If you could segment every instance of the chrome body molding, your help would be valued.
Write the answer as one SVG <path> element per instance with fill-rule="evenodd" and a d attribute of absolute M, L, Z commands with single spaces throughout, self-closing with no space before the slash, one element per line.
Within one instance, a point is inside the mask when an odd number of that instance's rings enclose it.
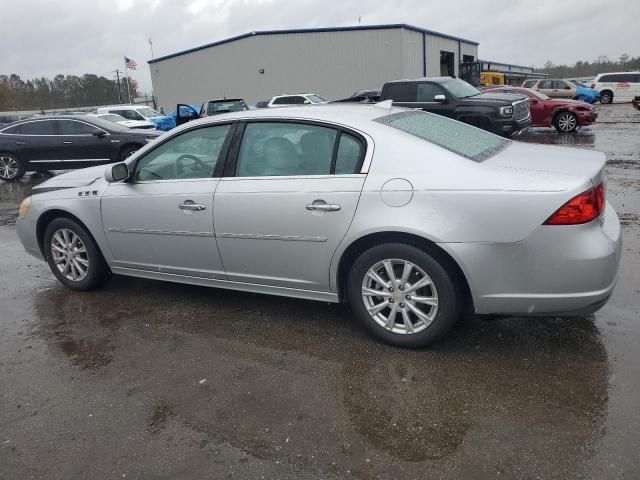
<path fill-rule="evenodd" d="M 191 236 L 206 237 L 215 237 L 214 233 L 210 232 L 201 232 L 179 231 L 152 230 L 142 229 L 111 228 L 107 228 L 107 231 L 117 233 L 130 233 L 141 234 L 164 235 Z"/>
<path fill-rule="evenodd" d="M 260 234 L 246 234 L 224 233 L 220 233 L 215 236 L 222 238 L 252 239 L 265 240 L 297 241 L 310 242 L 326 242 L 328 237 L 299 236 L 291 235 Z"/>

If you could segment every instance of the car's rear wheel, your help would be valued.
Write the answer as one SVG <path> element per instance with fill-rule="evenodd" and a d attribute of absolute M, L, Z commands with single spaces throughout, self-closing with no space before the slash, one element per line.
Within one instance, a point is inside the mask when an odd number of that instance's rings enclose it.
<path fill-rule="evenodd" d="M 56 218 L 48 225 L 45 231 L 43 244 L 47 261 L 53 273 L 59 281 L 70 289 L 83 291 L 95 289 L 104 283 L 110 275 L 109 269 L 101 253 L 93 240 L 86 230 L 76 222 L 67 218 Z"/>
<path fill-rule="evenodd" d="M 459 316 L 460 302 L 453 280 L 441 264 L 434 257 L 413 246 L 397 243 L 389 243 L 374 247 L 361 254 L 352 266 L 348 280 L 348 295 L 352 308 L 360 322 L 372 335 L 391 345 L 414 348 L 426 346 L 438 340 L 452 328 Z"/>
<path fill-rule="evenodd" d="M 20 179 L 24 175 L 26 167 L 25 164 L 13 155 L 6 153 L 0 153 L 0 180 L 11 182 Z"/>
<path fill-rule="evenodd" d="M 603 104 L 611 104 L 613 100 L 613 92 L 612 92 L 608 90 L 605 90 L 600 92 L 600 102 Z"/>
<path fill-rule="evenodd" d="M 569 133 L 575 131 L 578 126 L 578 120 L 577 116 L 573 113 L 568 111 L 564 111 L 557 114 L 554 120 L 554 125 L 557 131 L 561 133 Z"/>

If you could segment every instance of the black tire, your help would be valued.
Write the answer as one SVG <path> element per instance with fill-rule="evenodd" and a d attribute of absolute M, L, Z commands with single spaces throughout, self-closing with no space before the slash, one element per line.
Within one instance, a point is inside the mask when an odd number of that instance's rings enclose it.
<path fill-rule="evenodd" d="M 613 102 L 613 98 L 614 96 L 612 91 L 608 90 L 604 90 L 600 92 L 600 103 L 605 104 L 610 104 Z"/>
<path fill-rule="evenodd" d="M 142 147 L 142 145 L 128 145 L 123 148 L 120 153 L 119 160 L 121 162 L 128 158 L 130 156 Z"/>
<path fill-rule="evenodd" d="M 46 229 L 44 234 L 43 245 L 44 254 L 52 272 L 61 283 L 72 290 L 85 291 L 91 290 L 99 287 L 106 282 L 110 276 L 110 271 L 99 249 L 87 231 L 75 221 L 68 218 L 57 218 L 50 222 Z M 64 238 L 62 231 L 73 232 L 79 238 L 86 250 L 86 255 L 83 254 L 82 260 L 87 262 L 85 277 L 75 280 L 67 278 L 58 268 L 54 255 L 54 248 L 52 245 L 53 236 L 57 234 L 59 238 Z M 79 241 L 74 244 L 80 246 Z M 59 255 L 65 256 L 65 254 L 56 253 Z"/>
<path fill-rule="evenodd" d="M 460 316 L 461 297 L 451 276 L 437 259 L 422 250 L 406 244 L 398 243 L 388 243 L 376 246 L 362 253 L 356 260 L 350 269 L 347 286 L 349 302 L 357 318 L 370 334 L 388 344 L 400 347 L 413 348 L 425 347 L 434 343 L 451 330 Z M 381 319 L 374 319 L 367 309 L 362 293 L 363 283 L 369 270 L 387 258 L 396 262 L 392 267 L 397 276 L 401 276 L 403 260 L 410 262 L 423 271 L 431 280 L 432 284 L 425 287 L 432 296 L 437 296 L 437 309 L 432 320 L 426 327 L 418 321 L 411 326 L 423 330 L 408 334 L 397 331 L 403 329 L 407 331 L 404 322 L 400 324 L 404 314 L 400 308 L 406 309 L 407 315 L 418 318 L 405 304 L 398 302 L 410 302 L 399 297 L 407 298 L 398 286 L 394 294 L 397 298 L 386 299 L 397 305 L 396 321 L 390 329 L 378 323 Z M 422 278 L 421 273 L 415 268 L 410 279 L 414 285 Z M 390 306 L 379 313 L 390 318 L 391 311 Z M 425 295 L 420 288 L 417 295 Z M 388 280 L 388 275 L 381 280 Z M 377 299 L 382 303 L 384 299 Z"/>
<path fill-rule="evenodd" d="M 24 176 L 26 169 L 26 164 L 17 158 L 15 155 L 7 153 L 0 153 L 0 180 L 8 182 L 12 182 L 17 180 Z"/>
<path fill-rule="evenodd" d="M 576 130 L 579 125 L 579 121 L 577 116 L 573 113 L 569 111 L 561 111 L 555 115 L 554 120 L 554 126 L 559 133 L 570 133 Z"/>

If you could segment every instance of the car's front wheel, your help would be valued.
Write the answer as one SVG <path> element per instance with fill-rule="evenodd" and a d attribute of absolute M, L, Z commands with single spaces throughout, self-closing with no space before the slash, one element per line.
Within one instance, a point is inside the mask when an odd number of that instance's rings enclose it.
<path fill-rule="evenodd" d="M 554 121 L 554 125 L 557 131 L 561 133 L 569 133 L 574 131 L 578 126 L 578 118 L 574 113 L 567 111 L 560 113 L 556 116 Z"/>
<path fill-rule="evenodd" d="M 110 275 L 109 269 L 100 251 L 87 231 L 75 221 L 68 218 L 56 218 L 48 225 L 45 231 L 43 244 L 46 258 L 51 270 L 58 280 L 70 289 L 83 291 L 95 289 L 104 283 Z"/>
<path fill-rule="evenodd" d="M 437 341 L 451 329 L 459 316 L 460 302 L 453 280 L 438 260 L 416 247 L 399 243 L 389 243 L 374 247 L 361 254 L 352 266 L 348 280 L 348 294 L 352 309 L 365 328 L 376 337 L 391 345 L 414 348 L 426 346 Z"/>
<path fill-rule="evenodd" d="M 6 153 L 0 153 L 0 180 L 11 182 L 19 179 L 25 174 L 25 164 L 13 155 Z"/>

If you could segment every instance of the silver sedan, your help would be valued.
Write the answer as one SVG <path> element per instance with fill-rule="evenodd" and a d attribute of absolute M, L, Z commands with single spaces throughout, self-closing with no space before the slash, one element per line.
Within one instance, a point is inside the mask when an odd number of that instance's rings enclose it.
<path fill-rule="evenodd" d="M 355 316 L 371 334 L 391 344 L 409 347 L 429 345 L 449 331 L 463 310 L 484 314 L 562 315 L 594 311 L 606 302 L 614 287 L 621 250 L 621 233 L 617 214 L 605 200 L 604 155 L 598 152 L 518 143 L 446 118 L 385 103 L 372 106 L 333 105 L 245 111 L 193 121 L 164 135 L 121 163 L 80 170 L 57 176 L 40 185 L 20 206 L 18 236 L 28 252 L 47 261 L 58 280 L 73 290 L 93 290 L 115 274 L 331 302 L 349 302 Z"/>

